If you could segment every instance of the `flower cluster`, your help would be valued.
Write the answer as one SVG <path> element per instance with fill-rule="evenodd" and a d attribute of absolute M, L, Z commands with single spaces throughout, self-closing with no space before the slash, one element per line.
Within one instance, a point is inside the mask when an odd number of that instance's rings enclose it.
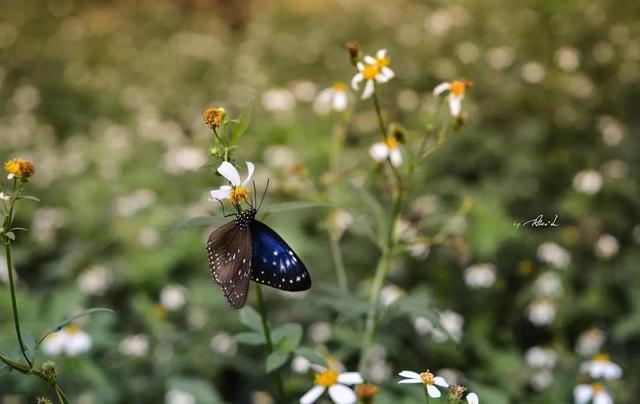
<path fill-rule="evenodd" d="M 7 179 L 19 179 L 25 181 L 29 180 L 35 173 L 35 168 L 34 164 L 29 161 L 19 158 L 15 158 L 4 163 L 4 169 L 8 174 Z"/>
<path fill-rule="evenodd" d="M 204 111 L 203 116 L 205 122 L 212 130 L 221 126 L 224 121 L 225 113 L 224 108 L 218 107 L 212 107 Z"/>
<path fill-rule="evenodd" d="M 449 385 L 444 378 L 440 376 L 436 376 L 428 370 L 421 373 L 413 372 L 415 371 L 406 370 L 399 373 L 399 376 L 405 378 L 397 383 L 402 384 L 421 384 L 424 386 L 426 394 L 432 398 L 439 398 L 443 395 L 439 388 L 446 388 L 449 392 L 449 400 L 456 402 L 465 397 L 468 404 L 479 404 L 479 398 L 476 393 L 470 392 L 465 387 L 458 385 Z"/>
<path fill-rule="evenodd" d="M 576 404 L 585 404 L 591 402 L 595 404 L 613 404 L 613 397 L 603 383 L 609 381 L 620 379 L 622 376 L 622 370 L 619 365 L 610 360 L 609 356 L 605 354 L 599 354 L 594 356 L 591 360 L 583 362 L 579 370 L 593 380 L 591 384 L 580 384 L 575 387 L 574 392 L 574 397 Z"/>

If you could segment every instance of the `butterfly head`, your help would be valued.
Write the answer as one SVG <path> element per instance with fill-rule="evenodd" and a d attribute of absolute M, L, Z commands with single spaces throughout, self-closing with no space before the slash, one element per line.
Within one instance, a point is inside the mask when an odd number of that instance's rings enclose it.
<path fill-rule="evenodd" d="M 254 219 L 257 213 L 257 209 L 251 208 L 240 212 L 236 214 L 235 222 L 237 227 L 243 229 L 249 226 L 249 225 Z"/>

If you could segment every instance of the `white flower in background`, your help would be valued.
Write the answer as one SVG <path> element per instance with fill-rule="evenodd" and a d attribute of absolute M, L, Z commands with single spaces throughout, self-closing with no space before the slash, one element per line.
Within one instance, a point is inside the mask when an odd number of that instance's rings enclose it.
<path fill-rule="evenodd" d="M 525 360 L 528 366 L 535 368 L 554 368 L 557 362 L 557 354 L 554 349 L 547 347 L 535 346 L 528 349 L 525 354 Z"/>
<path fill-rule="evenodd" d="M 0 255 L 0 282 L 4 283 L 4 284 L 8 283 L 8 271 L 6 261 L 6 259 L 4 255 Z M 13 274 L 14 282 L 17 282 L 18 278 L 18 273 L 14 270 L 13 269 Z"/>
<path fill-rule="evenodd" d="M 295 165 L 299 163 L 299 159 L 297 158 L 296 153 L 292 148 L 282 145 L 275 145 L 264 148 L 263 159 L 267 165 L 276 169 L 287 171 L 287 172 L 293 169 Z"/>
<path fill-rule="evenodd" d="M 429 256 L 430 252 L 430 247 L 431 245 L 427 239 L 423 239 L 410 243 L 407 247 L 408 251 L 411 256 L 419 260 L 424 260 Z"/>
<path fill-rule="evenodd" d="M 327 113 L 331 110 L 339 112 L 345 111 L 348 105 L 347 84 L 340 82 L 336 82 L 332 87 L 322 90 L 318 95 L 314 103 L 314 109 L 317 113 L 322 115 Z"/>
<path fill-rule="evenodd" d="M 302 396 L 300 400 L 300 404 L 309 404 L 313 403 L 327 390 L 332 401 L 337 404 L 349 404 L 356 403 L 357 398 L 355 392 L 346 385 L 355 385 L 363 383 L 363 379 L 358 372 L 351 372 L 339 373 L 335 370 L 326 368 L 316 365 L 311 365 L 313 369 L 317 372 L 315 376 L 315 386 Z"/>
<path fill-rule="evenodd" d="M 300 374 L 306 374 L 309 370 L 311 366 L 311 362 L 307 359 L 301 356 L 297 355 L 298 356 L 295 356 L 291 362 L 291 367 L 293 372 Z"/>
<path fill-rule="evenodd" d="M 355 91 L 359 91 L 359 85 L 362 81 L 366 81 L 365 87 L 362 95 L 362 99 L 368 98 L 375 92 L 375 83 L 385 83 L 395 76 L 393 72 L 388 66 L 390 65 L 390 60 L 386 55 L 386 50 L 381 50 L 377 52 L 376 58 L 369 56 L 365 56 L 363 59 L 364 63 L 359 61 L 356 65 L 358 72 L 353 78 L 351 82 L 351 86 Z"/>
<path fill-rule="evenodd" d="M 442 329 L 437 327 L 427 318 L 420 316 L 414 318 L 414 327 L 419 335 L 431 335 L 435 342 L 444 342 L 451 338 L 458 340 L 462 338 L 463 334 L 464 318 L 460 314 L 450 310 L 445 310 L 439 314 L 440 325 Z"/>
<path fill-rule="evenodd" d="M 606 333 L 597 327 L 593 327 L 583 332 L 578 336 L 576 344 L 576 352 L 584 356 L 589 356 L 599 352 L 606 339 Z"/>
<path fill-rule="evenodd" d="M 148 353 L 149 347 L 149 339 L 147 335 L 143 334 L 138 334 L 134 335 L 128 335 L 122 339 L 119 345 L 119 349 L 121 353 L 128 356 L 139 357 L 143 357 Z"/>
<path fill-rule="evenodd" d="M 622 375 L 622 370 L 619 365 L 611 361 L 609 355 L 605 354 L 599 354 L 594 356 L 592 360 L 584 362 L 580 367 L 581 372 L 587 373 L 591 378 L 596 379 L 602 378 L 608 380 L 612 380 L 619 379 Z"/>
<path fill-rule="evenodd" d="M 113 276 L 109 269 L 101 265 L 94 265 L 79 275 L 77 282 L 79 289 L 84 293 L 88 295 L 95 295 L 100 296 L 104 294 L 112 284 Z"/>
<path fill-rule="evenodd" d="M 528 317 L 530 322 L 537 326 L 543 326 L 552 323 L 556 316 L 556 307 L 553 303 L 545 299 L 541 299 L 534 302 L 528 306 Z"/>
<path fill-rule="evenodd" d="M 310 325 L 309 334 L 312 340 L 316 343 L 321 344 L 326 343 L 330 339 L 332 334 L 331 327 L 330 323 L 322 321 L 316 322 Z"/>
<path fill-rule="evenodd" d="M 573 180 L 573 187 L 577 192 L 592 195 L 598 192 L 601 188 L 603 184 L 603 180 L 602 176 L 599 172 L 595 170 L 590 169 L 578 172 L 575 176 Z"/>
<path fill-rule="evenodd" d="M 543 297 L 554 297 L 558 296 L 562 294 L 563 290 L 562 282 L 560 276 L 556 272 L 550 271 L 546 271 L 538 276 L 534 284 L 534 289 L 537 295 Z"/>
<path fill-rule="evenodd" d="M 178 389 L 172 389 L 168 391 L 165 397 L 165 404 L 196 404 L 196 398 L 191 393 Z"/>
<path fill-rule="evenodd" d="M 115 199 L 115 204 L 114 202 L 116 214 L 121 217 L 131 217 L 141 210 L 150 206 L 156 201 L 156 195 L 154 191 L 147 189 L 138 189 L 128 195 L 121 196 Z"/>
<path fill-rule="evenodd" d="M 591 385 L 587 384 L 582 384 L 575 387 L 574 392 L 574 398 L 576 404 L 585 404 L 591 402 L 594 404 L 614 404 L 613 398 L 603 387 L 601 384 L 596 383 Z"/>
<path fill-rule="evenodd" d="M 370 156 L 376 161 L 381 162 L 389 159 L 392 165 L 397 167 L 402 164 L 402 156 L 397 139 L 393 136 L 388 136 L 384 142 L 379 142 L 375 143 L 370 147 L 369 152 Z"/>
<path fill-rule="evenodd" d="M 166 172 L 170 174 L 176 175 L 198 170 L 206 164 L 208 157 L 206 153 L 200 148 L 185 146 L 172 146 L 167 151 L 164 157 L 163 164 Z"/>
<path fill-rule="evenodd" d="M 175 311 L 180 309 L 186 304 L 188 297 L 188 291 L 184 286 L 176 284 L 166 285 L 161 291 L 160 294 L 160 303 L 166 310 L 171 311 Z"/>
<path fill-rule="evenodd" d="M 404 289 L 392 284 L 390 284 L 383 287 L 380 292 L 380 299 L 383 305 L 387 307 L 394 303 L 402 297 L 405 293 Z"/>
<path fill-rule="evenodd" d="M 598 239 L 595 244 L 595 253 L 599 258 L 606 259 L 610 259 L 618 253 L 619 249 L 619 244 L 617 239 L 613 236 L 609 234 L 602 234 Z"/>
<path fill-rule="evenodd" d="M 296 101 L 294 94 L 286 88 L 273 88 L 264 92 L 261 99 L 264 109 L 273 112 L 286 112 L 291 110 L 295 107 Z"/>
<path fill-rule="evenodd" d="M 555 243 L 551 242 L 546 242 L 537 247 L 537 256 L 539 260 L 554 267 L 558 269 L 562 269 L 568 266 L 571 259 L 569 254 L 566 249 Z"/>
<path fill-rule="evenodd" d="M 448 388 L 449 386 L 445 379 L 439 376 L 434 376 L 431 372 L 427 371 L 419 373 L 413 371 L 405 370 L 399 373 L 399 376 L 406 378 L 398 382 L 400 384 L 423 384 L 425 387 L 429 396 L 433 398 L 437 398 L 441 397 L 441 393 L 437 386 Z"/>
<path fill-rule="evenodd" d="M 334 233 L 339 239 L 343 234 L 354 221 L 353 217 L 348 211 L 341 209 L 335 209 L 330 212 L 327 220 L 327 224 L 333 235 Z"/>
<path fill-rule="evenodd" d="M 7 201 L 11 198 L 10 195 L 5 194 L 4 192 L 0 192 L 0 199 L 6 201 Z"/>
<path fill-rule="evenodd" d="M 435 96 L 440 96 L 447 92 L 447 98 L 450 112 L 453 117 L 458 117 L 462 111 L 462 104 L 465 94 L 466 89 L 472 87 L 472 83 L 464 80 L 456 80 L 451 82 L 445 82 L 441 83 L 434 88 L 433 92 Z"/>
<path fill-rule="evenodd" d="M 537 391 L 542 391 L 547 389 L 552 384 L 554 379 L 553 374 L 549 369 L 540 369 L 542 370 L 537 370 L 530 375 L 529 382 L 532 387 Z"/>
<path fill-rule="evenodd" d="M 224 355 L 233 356 L 237 351 L 237 343 L 231 334 L 226 332 L 222 332 L 215 335 L 211 338 L 210 345 L 213 351 Z"/>
<path fill-rule="evenodd" d="M 76 326 L 71 324 L 61 330 L 46 337 L 41 346 L 46 354 L 56 356 L 61 354 L 65 354 L 71 357 L 74 357 L 86 352 L 92 347 L 92 340 L 90 335 Z"/>
<path fill-rule="evenodd" d="M 495 284 L 496 278 L 496 270 L 495 265 L 488 263 L 481 264 L 476 264 L 469 267 L 465 270 L 464 275 L 465 282 L 471 289 L 486 288 L 490 288 Z"/>
<path fill-rule="evenodd" d="M 230 163 L 225 161 L 220 164 L 217 171 L 232 184 L 220 186 L 218 190 L 213 190 L 210 192 L 212 200 L 221 200 L 229 199 L 233 204 L 237 204 L 248 198 L 249 194 L 248 186 L 255 169 L 254 164 L 250 162 L 246 162 L 248 173 L 246 178 L 242 181 L 240 180 L 240 176 L 236 168 Z"/>

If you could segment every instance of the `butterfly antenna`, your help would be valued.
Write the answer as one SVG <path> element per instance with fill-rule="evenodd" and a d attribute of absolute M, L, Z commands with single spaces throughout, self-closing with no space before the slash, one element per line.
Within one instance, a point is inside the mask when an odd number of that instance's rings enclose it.
<path fill-rule="evenodd" d="M 257 210 L 259 211 L 261 207 L 268 190 L 270 182 L 270 180 L 268 177 L 267 182 L 267 183 L 263 194 L 259 205 Z"/>

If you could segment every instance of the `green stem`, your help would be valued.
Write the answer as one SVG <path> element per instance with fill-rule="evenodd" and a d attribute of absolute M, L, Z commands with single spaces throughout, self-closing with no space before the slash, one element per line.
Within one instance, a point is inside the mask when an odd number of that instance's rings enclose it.
<path fill-rule="evenodd" d="M 271 354 L 273 351 L 273 344 L 269 325 L 267 319 L 266 311 L 260 283 L 254 283 L 256 291 L 257 301 L 258 310 L 261 317 L 263 329 L 265 336 L 267 348 L 268 353 Z M 275 371 L 276 383 L 277 381 L 278 394 L 283 401 L 285 396 L 284 391 L 284 387 L 281 375 L 279 369 Z"/>
<path fill-rule="evenodd" d="M 26 354 L 26 350 L 25 345 L 22 338 L 17 305 L 14 281 L 13 271 L 10 244 L 9 241 L 5 242 L 5 250 L 10 290 L 14 322 L 16 333 L 21 350 L 22 354 L 31 368 L 32 363 Z"/>
<path fill-rule="evenodd" d="M 374 91 L 372 97 L 378 120 L 378 122 L 381 132 L 383 139 L 386 139 L 387 131 L 382 114 L 380 105 L 376 91 Z"/>
<path fill-rule="evenodd" d="M 336 273 L 339 289 L 342 293 L 347 293 L 348 289 L 348 283 L 341 250 L 338 237 L 331 234 L 329 236 L 329 240 L 332 257 Z"/>

